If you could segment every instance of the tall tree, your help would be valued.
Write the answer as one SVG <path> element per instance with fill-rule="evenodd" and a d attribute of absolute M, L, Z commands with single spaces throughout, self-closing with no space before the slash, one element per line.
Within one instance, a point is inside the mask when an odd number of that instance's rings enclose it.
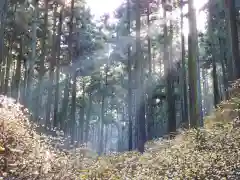
<path fill-rule="evenodd" d="M 32 107 L 32 91 L 34 76 L 34 67 L 36 59 L 36 55 L 37 41 L 37 26 L 38 8 L 38 0 L 33 0 L 32 3 L 32 9 L 33 13 L 31 35 L 32 40 L 31 49 L 31 55 L 30 59 L 27 60 L 27 68 L 28 72 L 27 77 L 27 97 L 26 95 L 27 105 L 28 107 Z"/>
<path fill-rule="evenodd" d="M 39 76 L 37 88 L 36 99 L 36 104 L 35 117 L 37 121 L 39 117 L 39 107 L 43 106 L 42 105 L 42 95 L 43 87 L 42 89 L 44 75 L 45 71 L 45 62 L 47 51 L 46 53 L 47 49 L 46 43 L 47 45 L 48 31 L 48 1 L 46 0 L 44 2 L 44 20 L 43 35 L 41 39 L 41 56 L 39 64 Z"/>
<path fill-rule="evenodd" d="M 173 31 L 173 27 L 172 22 L 170 19 L 169 35 L 167 31 L 166 33 L 166 28 L 167 24 L 164 25 L 164 35 L 166 46 L 164 50 L 165 55 L 166 59 L 164 59 L 166 62 L 166 70 L 165 74 L 166 78 L 166 90 L 167 94 L 168 112 L 168 132 L 170 133 L 174 133 L 176 130 L 176 111 L 175 107 L 174 88 L 174 75 L 173 58 L 172 49 Z M 167 6 L 165 3 L 164 8 L 165 6 L 165 11 L 167 10 Z M 167 18 L 166 16 L 165 22 L 167 23 Z M 172 4 L 167 4 L 170 6 L 172 6 Z M 171 15 L 172 14 L 172 10 L 170 10 Z M 164 11 L 164 17 L 165 15 L 166 11 L 165 13 Z"/>
<path fill-rule="evenodd" d="M 57 37 L 56 44 L 57 50 L 56 67 L 56 78 L 55 80 L 56 86 L 54 100 L 54 107 L 53 122 L 53 126 L 55 127 L 59 127 L 59 119 L 60 119 L 58 115 L 59 105 L 59 91 L 60 69 L 60 64 L 61 46 L 61 38 L 62 32 L 63 14 L 63 7 L 61 7 L 59 14 L 59 20 L 57 33 Z"/>
<path fill-rule="evenodd" d="M 147 139 L 150 140 L 153 138 L 153 131 L 154 123 L 153 114 L 152 97 L 152 89 L 151 91 L 152 85 L 152 81 L 153 83 L 152 76 L 152 44 L 150 35 L 151 29 L 151 22 L 150 18 L 151 12 L 151 6 L 150 2 L 147 2 L 147 39 L 147 48 L 148 66 L 148 77 L 147 90 L 148 88 L 147 97 L 147 117 Z"/>
<path fill-rule="evenodd" d="M 240 78 L 240 69 L 239 52 L 239 42 L 238 33 L 236 17 L 237 15 L 237 10 L 235 4 L 235 0 L 229 0 L 227 1 L 226 2 L 227 6 L 229 15 L 230 28 L 231 38 L 231 48 L 233 61 L 235 65 L 235 69 L 234 70 L 235 74 L 235 78 Z"/>
<path fill-rule="evenodd" d="M 185 2 L 184 4 L 184 0 L 181 0 L 180 3 L 181 19 L 180 23 L 181 33 L 181 64 L 182 74 L 181 78 L 182 84 L 181 82 L 182 88 L 182 120 L 184 124 L 188 127 L 189 123 L 188 114 L 188 94 L 187 73 L 186 60 L 185 43 L 185 39 L 183 27 L 184 23 L 184 16 L 183 9 Z"/>
<path fill-rule="evenodd" d="M 129 124 L 129 128 L 128 148 L 130 152 L 133 148 L 133 131 L 132 133 L 133 126 L 132 109 L 132 75 L 132 65 L 131 48 L 129 44 L 128 47 L 128 112 Z M 130 0 L 127 0 L 127 36 L 130 37 L 131 19 L 130 20 L 131 9 L 130 4 Z"/>
<path fill-rule="evenodd" d="M 144 144 L 146 140 L 145 123 L 145 97 L 144 92 L 145 94 L 144 87 L 144 79 L 143 70 L 144 66 L 141 48 L 141 35 L 140 37 L 141 31 L 141 2 L 142 1 L 138 0 L 136 2 L 136 63 L 136 76 L 137 94 L 139 97 L 136 104 L 137 106 L 137 113 L 136 118 L 138 133 L 138 137 L 137 148 L 139 152 L 144 152 Z"/>
<path fill-rule="evenodd" d="M 190 127 L 196 128 L 200 126 L 200 108 L 198 100 L 199 100 L 198 96 L 199 96 L 198 92 L 197 73 L 197 66 L 198 46 L 197 36 L 196 17 L 196 11 L 194 7 L 194 3 L 193 0 L 189 0 L 188 2 L 189 18 L 189 27 L 188 46 L 188 58 L 189 82 L 189 86 L 190 112 Z"/>
<path fill-rule="evenodd" d="M 214 9 L 213 9 L 214 7 L 210 1 L 209 16 L 208 28 L 209 30 L 209 37 L 211 38 L 209 44 L 210 42 L 210 46 L 212 54 L 212 59 L 211 57 L 212 63 L 212 76 L 213 80 L 214 98 L 214 104 L 216 108 L 220 101 L 220 96 L 218 84 L 217 67 L 217 61 L 216 63 L 217 56 L 216 54 L 217 50 L 216 48 L 217 46 L 214 35 L 214 23 L 215 23 L 213 19 L 213 15 Z"/>

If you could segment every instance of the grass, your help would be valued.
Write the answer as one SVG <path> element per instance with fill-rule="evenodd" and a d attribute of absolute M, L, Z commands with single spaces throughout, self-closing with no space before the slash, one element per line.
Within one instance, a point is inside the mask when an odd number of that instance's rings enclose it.
<path fill-rule="evenodd" d="M 240 102 L 240 93 L 239 82 L 235 82 L 231 91 L 231 100 L 222 102 L 216 110 L 209 116 L 205 118 L 205 127 L 201 129 L 192 129 L 183 131 L 173 140 L 166 139 L 159 141 L 154 141 L 146 143 L 146 152 L 142 155 L 137 152 L 130 152 L 120 153 L 113 155 L 100 157 L 92 156 L 91 151 L 83 148 L 67 152 L 61 151 L 51 146 L 51 140 L 47 137 L 41 136 L 36 133 L 34 125 L 29 123 L 28 118 L 19 104 L 12 103 L 10 99 L 2 96 L 0 100 L 4 100 L 1 104 L 0 113 L 0 159 L 1 175 L 2 179 L 9 177 L 15 177 L 19 179 L 60 179 L 99 179 L 104 180 L 125 179 L 148 180 L 165 179 L 190 179 L 240 179 L 240 122 L 237 117 L 239 116 L 238 109 Z"/>

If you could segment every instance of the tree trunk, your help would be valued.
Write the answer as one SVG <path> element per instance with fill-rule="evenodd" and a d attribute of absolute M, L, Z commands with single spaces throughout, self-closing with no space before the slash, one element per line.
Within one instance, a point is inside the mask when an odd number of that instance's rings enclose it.
<path fill-rule="evenodd" d="M 60 63 L 61 47 L 61 41 L 62 27 L 62 23 L 63 9 L 61 9 L 60 12 L 58 28 L 57 33 L 58 34 L 57 39 L 57 50 L 56 67 L 56 81 L 55 79 L 56 87 L 55 92 L 54 105 L 54 109 L 53 122 L 53 126 L 55 127 L 59 127 L 58 108 L 59 110 L 59 88 L 60 72 Z"/>
<path fill-rule="evenodd" d="M 60 117 L 61 118 L 60 123 L 60 129 L 63 130 L 66 135 L 67 133 L 67 122 L 68 118 L 67 116 L 69 101 L 69 88 L 70 84 L 69 80 L 69 76 L 67 73 L 66 77 L 67 76 L 65 80 L 64 95 L 62 102 L 62 106 L 60 112 L 61 112 Z"/>
<path fill-rule="evenodd" d="M 27 105 L 27 96 L 26 98 L 27 94 L 27 88 L 28 76 L 28 72 L 27 61 L 25 57 L 23 61 L 24 71 L 24 78 L 22 91 L 21 96 L 21 102 L 23 105 Z"/>
<path fill-rule="evenodd" d="M 218 84 L 217 66 L 216 62 L 217 56 L 216 52 L 217 52 L 214 34 L 214 24 L 215 26 L 213 19 L 213 14 L 212 14 L 214 6 L 210 3 L 209 12 L 209 19 L 208 26 L 209 24 L 208 30 L 209 28 L 209 35 L 211 43 L 210 41 L 209 45 L 210 43 L 210 48 L 212 55 L 212 76 L 213 82 L 214 100 L 214 105 L 216 108 L 220 101 L 220 94 Z"/>
<path fill-rule="evenodd" d="M 128 149 L 130 152 L 133 148 L 133 135 L 132 128 L 133 130 L 132 113 L 132 67 L 131 54 L 131 50 L 129 46 L 128 49 L 128 116 L 129 120 L 128 135 Z M 128 18 L 127 31 L 128 31 L 127 35 L 130 36 L 130 8 L 130 0 L 128 0 L 127 3 L 127 10 L 128 8 L 127 17 L 128 15 L 127 20 Z"/>
<path fill-rule="evenodd" d="M 92 96 L 90 92 L 89 95 L 89 99 L 87 113 L 86 117 L 85 132 L 85 140 L 84 138 L 85 143 L 87 143 L 89 139 L 89 131 L 90 127 L 89 126 L 91 114 L 92 106 Z"/>
<path fill-rule="evenodd" d="M 80 129 L 79 127 L 80 134 L 79 132 L 80 143 L 83 144 L 84 142 L 84 125 L 85 121 L 84 117 L 85 111 L 85 103 L 86 105 L 85 100 L 85 87 L 84 80 L 81 81 L 83 81 L 82 84 L 83 84 L 82 86 L 83 94 L 82 101 L 80 105 L 79 117 L 80 117 L 79 123 Z"/>
<path fill-rule="evenodd" d="M 141 12 L 140 14 L 141 9 L 141 5 L 140 0 L 137 0 L 136 3 L 136 65 L 137 77 L 136 75 L 137 81 L 137 93 L 139 97 L 136 104 L 137 106 L 137 114 L 136 118 L 138 133 L 138 137 L 137 148 L 139 152 L 143 153 L 144 151 L 144 145 L 146 140 L 145 123 L 145 96 L 144 87 L 143 64 L 141 50 L 141 41 L 140 37 L 141 23 Z"/>
<path fill-rule="evenodd" d="M 72 89 L 72 94 L 71 109 L 71 128 L 70 126 L 71 132 L 70 132 L 71 134 L 71 144 L 74 144 L 75 139 L 76 123 L 76 86 L 77 76 L 77 72 L 75 72 L 73 76 L 73 80 L 72 78 L 73 82 Z"/>
<path fill-rule="evenodd" d="M 4 84 L 5 80 L 6 70 L 7 56 L 4 56 L 4 59 L 2 60 L 1 69 L 1 93 L 4 93 Z M 4 46 L 5 51 L 7 51 L 6 47 Z"/>
<path fill-rule="evenodd" d="M 240 67 L 239 50 L 239 41 L 238 34 L 237 23 L 236 19 L 237 13 L 235 6 L 235 0 L 230 0 L 226 2 L 228 3 L 229 17 L 230 28 L 231 36 L 231 41 L 232 55 L 233 61 L 235 65 L 235 76 L 236 78 L 240 78 Z"/>
<path fill-rule="evenodd" d="M 44 66 L 46 55 L 47 48 L 46 45 L 48 26 L 48 1 L 46 0 L 44 2 L 45 7 L 44 8 L 44 21 L 43 36 L 41 40 L 41 56 L 40 63 L 39 76 L 37 88 L 36 97 L 36 103 L 35 116 L 35 120 L 38 121 L 39 117 L 39 110 L 42 105 L 42 94 L 43 88 L 42 90 L 43 82 L 43 78 L 45 70 L 45 66 Z"/>
<path fill-rule="evenodd" d="M 7 95 L 8 95 L 9 82 L 10 78 L 10 69 L 12 62 L 12 43 L 13 45 L 12 39 L 12 35 L 9 40 L 9 44 L 8 53 L 9 53 L 7 57 L 6 71 L 5 74 L 4 89 L 4 94 Z"/>
<path fill-rule="evenodd" d="M 150 140 L 153 138 L 153 131 L 154 121 L 153 117 L 152 94 L 153 89 L 152 88 L 152 52 L 151 50 L 152 46 L 150 34 L 150 25 L 151 27 L 150 20 L 150 3 L 148 3 L 147 8 L 147 19 L 148 33 L 147 37 L 148 45 L 148 88 L 147 86 L 148 91 L 147 93 L 148 95 L 146 103 L 147 102 L 148 102 L 146 107 L 147 111 L 147 139 Z"/>
<path fill-rule="evenodd" d="M 196 18 L 196 12 L 194 8 L 193 1 L 194 0 L 189 0 L 189 24 L 188 51 L 188 58 L 189 78 L 189 93 L 190 105 L 189 103 L 190 109 L 190 127 L 195 128 L 199 127 L 200 125 L 200 107 L 198 102 L 199 98 L 198 97 L 199 93 L 198 95 L 197 70 L 197 58 L 198 48 L 197 37 Z"/>
<path fill-rule="evenodd" d="M 183 0 L 181 0 L 181 57 L 182 63 L 181 61 L 182 71 L 181 75 L 182 89 L 182 121 L 185 125 L 187 127 L 189 126 L 188 109 L 188 95 L 187 97 L 188 90 L 187 79 L 186 66 L 185 49 L 185 39 L 183 29 L 183 15 L 184 17 L 183 10 Z"/>
<path fill-rule="evenodd" d="M 54 71 L 56 59 L 56 50 L 57 52 L 56 45 L 56 16 L 57 6 L 55 5 L 53 13 L 53 33 L 52 37 L 53 41 L 52 48 L 52 52 L 49 64 L 49 80 L 48 95 L 46 109 L 46 122 L 45 127 L 50 129 L 52 128 L 51 115 L 52 109 L 53 93 L 54 75 Z"/>
<path fill-rule="evenodd" d="M 33 14 L 32 31 L 32 44 L 31 48 L 32 50 L 31 55 L 31 59 L 28 59 L 27 65 L 30 65 L 26 68 L 28 68 L 27 89 L 27 96 L 28 96 L 26 100 L 27 106 L 28 108 L 32 107 L 32 90 L 33 86 L 34 72 L 34 66 L 36 59 L 36 55 L 37 37 L 37 27 L 38 9 L 38 1 L 36 0 L 34 2 L 33 0 L 34 11 L 33 9 Z"/>
<path fill-rule="evenodd" d="M 176 110 L 175 106 L 174 89 L 174 72 L 175 74 L 173 67 L 173 63 L 174 63 L 172 59 L 172 43 L 173 29 L 172 22 L 170 22 L 170 30 L 168 46 L 169 46 L 169 58 L 167 64 L 168 62 L 167 77 L 167 94 L 168 112 L 168 132 L 171 136 L 171 134 L 176 132 Z"/>
<path fill-rule="evenodd" d="M 228 81 L 226 69 L 227 58 L 226 51 L 225 51 L 223 42 L 221 38 L 219 38 L 220 51 L 220 55 L 222 58 L 221 62 L 222 72 L 223 79 L 224 89 L 224 100 L 228 100 L 229 99 L 228 88 Z"/>
<path fill-rule="evenodd" d="M 99 132 L 100 130 L 99 136 L 100 140 L 99 141 L 99 154 L 102 154 L 104 150 L 104 129 L 105 107 L 105 91 L 103 90 L 107 89 L 108 77 L 108 75 L 107 75 L 109 68 L 107 63 L 107 65 L 105 69 L 105 79 L 104 84 L 102 88 L 102 92 L 101 107 L 100 124 L 100 128 Z"/>
<path fill-rule="evenodd" d="M 4 35 L 6 24 L 6 18 L 8 9 L 8 5 L 7 0 L 1 0 L 0 5 L 0 15 L 1 19 L 0 20 L 1 24 L 0 31 L 0 38 L 1 36 L 0 43 L 0 64 L 2 64 L 2 62 L 4 59 Z M 2 87 L 2 84 L 1 85 Z"/>
<path fill-rule="evenodd" d="M 21 69 L 23 57 L 23 51 L 24 47 L 23 47 L 24 45 L 23 36 L 20 36 L 20 46 L 19 53 L 17 61 L 16 70 L 15 69 L 14 83 L 13 96 L 17 101 L 18 103 L 20 100 L 20 90 L 21 74 Z"/>

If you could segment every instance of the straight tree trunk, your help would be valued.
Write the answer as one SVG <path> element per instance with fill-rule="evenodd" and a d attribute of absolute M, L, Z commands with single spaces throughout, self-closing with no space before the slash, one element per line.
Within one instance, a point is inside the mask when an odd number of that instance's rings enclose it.
<path fill-rule="evenodd" d="M 69 98 L 69 90 L 70 84 L 69 80 L 69 76 L 67 73 L 65 80 L 64 94 L 62 102 L 62 106 L 60 112 L 60 129 L 63 130 L 66 135 L 67 133 L 67 123 L 68 119 L 67 114 L 68 110 Z"/>
<path fill-rule="evenodd" d="M 133 135 L 132 128 L 133 130 L 132 113 L 132 80 L 132 67 L 131 54 L 131 50 L 129 46 L 128 48 L 128 115 L 129 121 L 128 138 L 129 136 L 128 143 L 128 149 L 130 152 L 133 148 Z M 127 3 L 127 17 L 128 21 L 127 26 L 127 36 L 130 36 L 130 25 L 131 27 L 130 20 L 130 0 L 128 0 Z"/>
<path fill-rule="evenodd" d="M 89 93 L 89 97 L 88 106 L 86 117 L 85 132 L 85 140 L 84 138 L 85 143 L 87 143 L 89 139 L 89 131 L 90 127 L 89 126 L 91 114 L 92 106 L 92 95 L 93 94 Z"/>
<path fill-rule="evenodd" d="M 212 14 L 214 6 L 210 3 L 209 12 L 209 23 L 208 21 L 209 27 L 208 26 L 209 32 L 209 37 L 211 38 L 210 49 L 212 53 L 212 77 L 213 81 L 214 99 L 214 105 L 216 108 L 220 101 L 220 94 L 218 84 L 217 66 L 216 62 L 217 56 L 216 52 L 217 52 L 216 46 L 217 46 L 215 42 L 214 31 L 214 24 L 215 26 L 213 19 L 213 14 Z"/>
<path fill-rule="evenodd" d="M 181 58 L 182 74 L 181 78 L 182 84 L 182 122 L 186 125 L 184 126 L 189 127 L 188 109 L 188 95 L 187 97 L 188 89 L 187 78 L 186 65 L 186 61 L 185 54 L 186 56 L 185 49 L 185 39 L 183 29 L 183 15 L 184 17 L 183 10 L 183 0 L 181 0 Z"/>
<path fill-rule="evenodd" d="M 101 114 L 100 121 L 101 119 L 100 124 L 100 128 L 99 132 L 100 130 L 99 136 L 100 140 L 99 141 L 99 154 L 102 154 L 104 150 L 104 129 L 105 113 L 105 93 L 103 90 L 102 94 L 101 105 Z M 104 84 L 102 88 L 103 89 L 107 89 L 108 87 L 107 88 L 108 80 L 108 74 L 107 74 L 109 70 L 109 67 L 107 63 L 107 66 L 105 68 L 105 77 Z"/>
<path fill-rule="evenodd" d="M 67 114 L 67 109 L 69 101 L 69 96 L 70 88 L 69 90 L 70 80 L 70 74 L 67 73 L 66 76 L 65 84 L 64 95 L 62 106 L 62 121 L 65 121 L 64 130 L 65 128 L 64 132 L 67 134 L 68 129 L 68 125 L 67 120 L 68 119 Z M 75 1 L 73 0 L 71 0 L 71 15 L 69 25 L 69 30 L 68 47 L 68 54 L 69 62 L 72 63 L 73 53 L 73 46 L 72 48 L 73 42 L 73 27 L 74 9 L 74 5 Z M 71 118 L 72 116 L 72 111 L 71 113 Z M 74 72 L 73 77 L 75 74 Z"/>
<path fill-rule="evenodd" d="M 34 10 L 33 11 L 32 29 L 32 44 L 31 48 L 32 50 L 31 55 L 31 59 L 27 59 L 29 60 L 27 62 L 29 66 L 27 66 L 28 70 L 28 72 L 27 77 L 28 75 L 27 82 L 27 97 L 26 101 L 27 105 L 28 108 L 32 107 L 32 90 L 33 86 L 34 72 L 34 66 L 36 59 L 36 55 L 37 37 L 37 27 L 38 5 L 38 1 L 36 0 L 34 0 L 33 3 Z"/>
<path fill-rule="evenodd" d="M 38 121 L 39 117 L 39 107 L 42 107 L 42 95 L 43 87 L 42 89 L 43 83 L 43 78 L 45 70 L 45 66 L 44 66 L 46 55 L 47 48 L 46 46 L 48 22 L 48 0 L 45 0 L 44 3 L 44 21 L 43 36 L 41 40 L 41 54 L 40 63 L 39 76 L 37 88 L 36 97 L 36 103 L 35 116 L 35 120 Z"/>
<path fill-rule="evenodd" d="M 50 129 L 52 128 L 51 115 L 53 96 L 53 89 L 54 77 L 54 73 L 56 58 L 56 50 L 57 52 L 56 45 L 56 13 L 57 7 L 55 4 L 53 15 L 53 35 L 52 40 L 53 38 L 52 51 L 51 56 L 49 64 L 50 67 L 49 72 L 49 82 L 48 93 L 46 109 L 46 122 L 45 127 Z"/>
<path fill-rule="evenodd" d="M 13 45 L 12 40 L 12 35 L 9 39 L 9 44 L 8 53 L 9 53 L 7 57 L 6 71 L 5 74 L 4 89 L 4 94 L 7 95 L 8 95 L 9 84 L 10 76 L 10 69 L 12 62 L 12 43 Z"/>
<path fill-rule="evenodd" d="M 229 17 L 230 28 L 231 36 L 231 41 L 232 55 L 233 61 L 235 65 L 235 76 L 236 78 L 240 78 L 240 67 L 239 50 L 239 40 L 238 35 L 237 22 L 236 18 L 237 14 L 237 11 L 235 5 L 235 0 L 228 0 L 227 3 L 228 3 Z"/>
<path fill-rule="evenodd" d="M 71 109 L 71 128 L 70 126 L 71 132 L 70 132 L 71 134 L 71 144 L 74 144 L 75 139 L 76 125 L 76 86 L 77 76 L 77 72 L 75 72 L 73 76 L 73 80 L 72 78 L 73 82 L 72 89 L 72 94 Z"/>
<path fill-rule="evenodd" d="M 9 33 L 11 34 L 8 40 L 9 41 L 8 54 L 7 60 L 6 71 L 5 77 L 4 88 L 4 94 L 7 95 L 11 96 L 11 95 L 7 93 L 11 93 L 11 91 L 9 91 L 9 87 L 10 77 L 11 76 L 10 71 L 13 61 L 13 56 L 12 52 L 13 46 L 13 39 L 14 41 L 13 37 L 15 30 L 13 30 Z M 14 11 L 13 14 L 15 14 L 16 13 L 16 9 L 17 7 L 18 6 L 14 5 L 13 10 Z M 15 21 L 15 16 L 13 15 L 13 21 Z"/>
<path fill-rule="evenodd" d="M 144 85 L 143 70 L 143 64 L 141 50 L 141 41 L 140 37 L 141 25 L 141 5 L 140 0 L 137 0 L 136 3 L 136 61 L 137 67 L 136 65 L 137 77 L 137 90 L 139 98 L 137 101 L 137 114 L 136 118 L 138 133 L 138 137 L 137 148 L 139 152 L 143 153 L 144 151 L 144 145 L 146 140 L 145 119 L 145 94 L 143 86 Z"/>
<path fill-rule="evenodd" d="M 72 136 L 71 140 L 72 145 L 73 144 L 75 139 L 76 123 L 76 96 L 77 76 L 78 72 L 76 72 L 78 71 L 74 72 L 72 79 L 73 82 L 72 87 L 72 93 L 71 110 L 71 138 Z M 70 23 L 70 28 L 72 32 L 73 30 L 73 19 L 74 13 L 73 15 L 74 11 L 73 12 L 74 8 L 74 0 L 72 0 L 71 10 L 72 10 L 71 18 Z M 70 39 L 71 39 L 71 43 L 70 47 L 71 51 L 71 60 L 73 57 L 73 48 L 72 46 L 73 40 L 72 36 Z"/>
<path fill-rule="evenodd" d="M 1 93 L 4 93 L 4 85 L 5 81 L 6 69 L 7 60 L 7 56 L 4 56 L 4 59 L 2 60 L 1 69 L 1 80 L 0 78 L 1 82 Z M 6 47 L 4 46 L 5 51 L 7 51 Z"/>
<path fill-rule="evenodd" d="M 189 93 L 190 105 L 189 103 L 190 109 L 190 127 L 195 128 L 196 128 L 200 126 L 200 108 L 198 100 L 199 100 L 197 87 L 198 89 L 197 72 L 197 58 L 198 48 L 197 37 L 196 18 L 196 12 L 194 8 L 193 1 L 194 0 L 190 0 L 188 1 L 189 17 L 189 24 L 188 51 L 188 58 L 189 78 Z"/>
<path fill-rule="evenodd" d="M 0 5 L 0 19 L 1 17 L 0 22 L 1 22 L 0 33 L 0 37 L 3 37 L 0 40 L 0 64 L 2 64 L 2 62 L 4 59 L 4 35 L 6 24 L 6 20 L 8 8 L 8 5 L 7 0 L 1 0 Z M 2 87 L 2 84 L 1 85 Z"/>
<path fill-rule="evenodd" d="M 28 104 L 27 103 L 27 96 L 26 98 L 27 94 L 27 88 L 28 76 L 28 72 L 27 61 L 25 57 L 23 61 L 24 70 L 24 74 L 23 87 L 21 95 L 22 99 L 21 97 L 21 103 L 24 105 Z"/>
<path fill-rule="evenodd" d="M 24 43 L 23 36 L 20 36 L 20 46 L 19 53 L 17 61 L 14 79 L 14 83 L 13 96 L 17 101 L 18 103 L 20 100 L 20 90 L 21 74 L 21 69 L 23 58 L 23 48 L 24 50 L 23 43 Z"/>
<path fill-rule="evenodd" d="M 80 137 L 80 143 L 83 144 L 84 142 L 84 128 L 85 122 L 86 122 L 84 117 L 85 111 L 85 85 L 84 80 L 82 80 L 83 82 L 82 81 L 83 86 L 82 84 L 83 95 L 81 104 L 79 114 L 80 119 L 79 121 L 80 129 L 79 127 L 80 132 L 79 137 L 80 135 L 79 139 Z"/>
<path fill-rule="evenodd" d="M 153 134 L 154 128 L 153 130 L 154 122 L 153 116 L 152 95 L 153 94 L 152 91 L 153 91 L 152 88 L 152 53 L 151 49 L 152 47 L 150 33 L 150 25 L 151 27 L 150 20 L 150 3 L 148 3 L 147 8 L 147 19 L 148 33 L 147 37 L 148 45 L 148 80 L 148 86 L 147 88 L 149 92 L 147 92 L 148 95 L 146 103 L 147 102 L 148 102 L 146 107 L 147 111 L 147 139 L 150 140 L 153 138 Z"/>
<path fill-rule="evenodd" d="M 169 41 L 168 46 L 169 44 L 169 57 L 168 62 L 167 79 L 167 93 L 168 111 L 168 131 L 170 135 L 176 132 L 176 110 L 175 106 L 174 89 L 174 77 L 173 62 L 174 64 L 172 57 L 172 43 L 173 29 L 172 22 L 170 22 L 170 28 Z"/>
<path fill-rule="evenodd" d="M 229 99 L 228 88 L 228 78 L 227 74 L 228 76 L 226 69 L 227 57 L 225 49 L 224 51 L 224 46 L 223 42 L 221 38 L 219 38 L 220 51 L 220 55 L 223 59 L 221 60 L 222 74 L 223 78 L 224 90 L 224 100 L 228 100 Z"/>
<path fill-rule="evenodd" d="M 54 103 L 54 109 L 53 122 L 53 126 L 56 127 L 60 127 L 58 114 L 59 104 L 59 90 L 60 72 L 60 62 L 61 48 L 60 44 L 61 45 L 62 26 L 62 23 L 63 9 L 61 8 L 59 17 L 59 21 L 57 33 L 57 50 L 56 67 L 56 81 L 55 79 L 56 85 Z"/>

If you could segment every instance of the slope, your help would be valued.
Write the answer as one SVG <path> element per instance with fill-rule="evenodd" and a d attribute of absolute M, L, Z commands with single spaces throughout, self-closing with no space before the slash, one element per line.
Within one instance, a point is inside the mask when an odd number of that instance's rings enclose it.
<path fill-rule="evenodd" d="M 233 83 L 233 88 L 229 91 L 232 99 L 222 102 L 217 109 L 213 112 L 211 116 L 205 118 L 205 127 L 197 130 L 192 129 L 183 131 L 173 140 L 165 139 L 148 142 L 146 146 L 146 152 L 142 155 L 137 152 L 128 152 L 95 158 L 88 149 L 79 149 L 72 151 L 61 151 L 51 145 L 51 138 L 36 133 L 34 124 L 29 122 L 29 114 L 20 104 L 16 104 L 12 99 L 2 96 L 0 98 L 0 171 L 2 179 L 10 178 L 21 179 L 54 179 L 102 179 L 137 179 L 135 180 L 154 179 L 236 179 L 240 178 L 240 125 L 238 117 L 238 112 L 240 101 L 240 80 Z"/>
<path fill-rule="evenodd" d="M 32 123 L 29 122 L 29 113 L 19 104 L 15 103 L 13 99 L 4 96 L 0 96 L 0 179 L 8 179 L 27 180 L 31 179 L 52 180 L 66 180 L 77 179 L 79 176 L 78 169 L 85 168 L 91 164 L 95 160 L 87 156 L 87 149 L 83 149 L 72 151 L 61 151 L 53 146 L 52 147 L 52 142 L 62 142 L 61 136 L 53 141 L 52 137 L 36 134 L 36 126 Z"/>
<path fill-rule="evenodd" d="M 127 152 L 107 157 L 103 157 L 98 160 L 98 162 L 82 175 L 82 179 L 135 179 L 139 180 L 150 179 L 215 179 L 240 179 L 240 126 L 238 110 L 240 103 L 240 81 L 236 81 L 229 90 L 231 100 L 222 102 L 217 109 L 213 112 L 211 116 L 205 118 L 205 127 L 197 130 L 193 129 L 183 131 L 173 140 L 164 139 L 164 140 L 148 143 L 146 152 L 142 155 L 136 152 Z"/>

